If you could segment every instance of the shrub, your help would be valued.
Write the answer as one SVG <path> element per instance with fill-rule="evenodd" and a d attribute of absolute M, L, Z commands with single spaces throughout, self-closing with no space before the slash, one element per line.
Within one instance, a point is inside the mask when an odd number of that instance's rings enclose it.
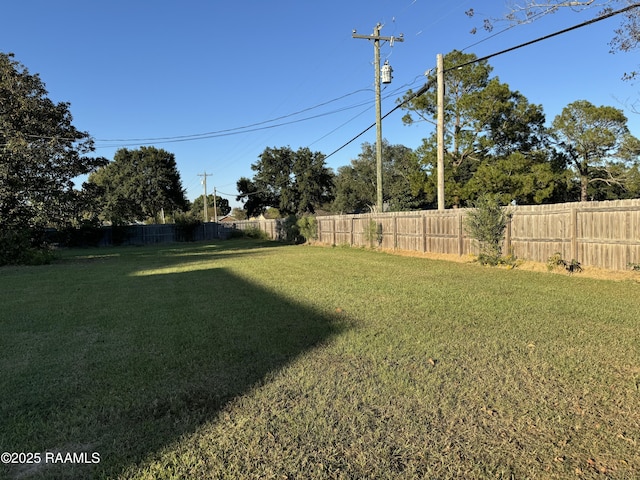
<path fill-rule="evenodd" d="M 378 224 L 374 219 L 370 219 L 368 224 L 365 227 L 364 236 L 370 247 L 373 248 L 376 243 L 379 247 L 382 243 L 383 238 L 382 229 L 382 224 Z"/>
<path fill-rule="evenodd" d="M 317 231 L 317 220 L 314 216 L 306 215 L 297 220 L 297 224 L 299 231 L 300 235 L 308 242 L 318 239 Z"/>
<path fill-rule="evenodd" d="M 640 271 L 640 263 L 629 263 L 628 266 L 632 271 Z"/>
<path fill-rule="evenodd" d="M 294 215 L 290 215 L 283 219 L 278 220 L 276 226 L 276 231 L 278 240 L 288 243 L 301 243 L 304 241 L 300 235 L 300 230 L 297 224 L 297 217 Z"/>
<path fill-rule="evenodd" d="M 49 245 L 45 241 L 45 236 L 44 231 L 38 229 L 18 228 L 7 228 L 0 231 L 0 265 L 37 265 L 48 264 L 53 260 L 55 256 Z"/>
<path fill-rule="evenodd" d="M 548 258 L 547 263 L 547 268 L 550 272 L 551 271 L 560 266 L 564 267 L 564 266 L 566 262 L 563 260 L 561 252 L 557 252 Z"/>
<path fill-rule="evenodd" d="M 70 247 L 97 247 L 102 239 L 104 234 L 99 222 L 92 220 L 83 220 L 78 227 L 68 226 L 59 230 L 54 230 L 51 234 L 49 241 L 53 243 L 57 243 L 61 246 Z"/>
<path fill-rule="evenodd" d="M 249 238 L 263 240 L 268 240 L 269 238 L 267 232 L 264 231 L 258 227 L 250 227 L 248 228 L 243 230 L 245 236 Z"/>
<path fill-rule="evenodd" d="M 570 274 L 580 272 L 582 271 L 581 263 L 577 260 L 573 259 L 569 262 L 563 259 L 560 252 L 556 252 L 555 254 L 548 258 L 547 265 L 548 270 L 551 271 L 558 267 L 562 267 Z"/>
<path fill-rule="evenodd" d="M 479 243 L 479 252 L 478 259 L 481 263 L 494 266 L 499 264 L 502 252 L 502 244 L 506 227 L 510 217 L 510 213 L 503 207 L 499 203 L 497 197 L 487 194 L 478 198 L 474 205 L 474 209 L 469 211 L 465 219 L 465 227 L 468 234 Z"/>

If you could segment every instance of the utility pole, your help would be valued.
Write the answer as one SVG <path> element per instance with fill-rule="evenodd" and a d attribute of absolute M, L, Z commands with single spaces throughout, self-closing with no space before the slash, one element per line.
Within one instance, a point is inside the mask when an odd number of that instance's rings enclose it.
<path fill-rule="evenodd" d="M 204 221 L 205 223 L 209 221 L 208 216 L 208 212 L 207 191 L 207 177 L 210 176 L 214 176 L 211 174 L 207 174 L 206 171 L 202 174 L 197 175 L 203 177 L 202 183 L 204 187 Z"/>
<path fill-rule="evenodd" d="M 215 186 L 214 189 L 214 222 L 216 223 L 218 222 L 217 211 L 217 194 Z"/>
<path fill-rule="evenodd" d="M 444 104 L 444 92 L 445 88 L 444 81 L 444 68 L 443 55 L 438 53 L 437 58 L 437 187 L 438 211 L 445 210 L 444 191 Z"/>
<path fill-rule="evenodd" d="M 354 29 L 352 33 L 352 38 L 373 40 L 374 44 L 374 58 L 375 80 L 376 110 L 376 165 L 377 187 L 376 204 L 378 212 L 383 212 L 382 153 L 382 130 L 381 107 L 381 93 L 380 70 L 380 41 L 389 41 L 392 46 L 394 41 L 404 42 L 403 36 L 395 37 L 386 37 L 380 36 L 380 31 L 383 26 L 379 23 L 374 28 L 373 35 L 358 35 Z"/>

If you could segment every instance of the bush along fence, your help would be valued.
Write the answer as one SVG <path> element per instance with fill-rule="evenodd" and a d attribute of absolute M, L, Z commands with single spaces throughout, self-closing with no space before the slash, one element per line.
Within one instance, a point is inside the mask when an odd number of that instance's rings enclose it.
<path fill-rule="evenodd" d="M 502 252 L 523 259 L 546 263 L 550 257 L 558 253 L 565 259 L 578 261 L 581 265 L 614 270 L 626 270 L 631 265 L 640 265 L 640 199 L 597 202 L 584 202 L 528 206 L 509 206 L 510 220 L 507 224 Z M 465 232 L 464 221 L 467 209 L 452 209 L 443 211 L 393 212 L 378 214 L 320 216 L 316 218 L 317 228 L 317 241 L 323 244 L 374 247 L 386 249 L 463 255 L 468 254 L 478 255 L 478 244 Z M 261 229 L 272 240 L 282 239 L 283 220 L 266 220 L 240 221 L 235 224 L 238 229 Z"/>

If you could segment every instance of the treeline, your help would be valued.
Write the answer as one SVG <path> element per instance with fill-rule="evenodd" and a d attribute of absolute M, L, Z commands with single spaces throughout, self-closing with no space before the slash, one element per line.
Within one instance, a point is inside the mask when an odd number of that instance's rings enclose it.
<path fill-rule="evenodd" d="M 476 62 L 476 55 L 454 51 L 444 57 L 445 71 L 445 204 L 447 208 L 471 205 L 481 194 L 488 193 L 498 197 L 502 203 L 533 204 L 635 198 L 640 197 L 640 174 L 638 164 L 640 141 L 630 133 L 624 113 L 615 107 L 594 105 L 585 99 L 569 103 L 548 127 L 542 106 L 530 103 L 525 96 L 491 75 L 492 69 L 487 61 Z M 365 143 L 359 156 L 333 173 L 327 170 L 322 154 L 304 148 L 294 152 L 289 148 L 267 148 L 252 168 L 255 172 L 253 177 L 238 180 L 239 199 L 251 217 L 273 207 L 284 214 L 312 213 L 319 209 L 340 213 L 368 212 L 376 202 L 376 170 L 375 145 Z M 437 145 L 434 131 L 416 150 L 383 142 L 383 194 L 385 209 L 392 211 L 437 208 Z M 404 107 L 406 111 L 403 122 L 409 125 L 418 122 L 435 125 L 437 118 L 436 92 L 434 87 L 415 99 L 410 90 L 402 100 L 410 99 Z M 459 69 L 453 67 L 463 64 L 468 66 Z"/>
<path fill-rule="evenodd" d="M 45 228 L 67 229 L 88 228 L 105 224 L 124 225 L 141 222 L 193 224 L 203 219 L 206 200 L 209 219 L 230 213 L 229 200 L 211 195 L 188 202 L 173 153 L 151 146 L 118 150 L 113 159 L 91 156 L 95 149 L 90 135 L 74 128 L 68 103 L 52 103 L 39 76 L 33 75 L 10 55 L 0 53 L 0 264 L 40 262 L 47 259 Z M 445 56 L 445 203 L 447 207 L 469 206 L 482 194 L 493 194 L 502 203 L 528 204 L 633 198 L 640 197 L 639 140 L 630 133 L 622 110 L 609 106 L 596 106 L 583 99 L 568 104 L 549 126 L 541 105 L 531 104 L 526 97 L 491 75 L 492 67 L 485 61 L 478 61 L 474 55 L 454 51 Z M 375 145 L 364 143 L 360 154 L 335 172 L 327 167 L 325 154 L 305 148 L 267 147 L 252 166 L 254 177 L 238 179 L 237 188 L 244 209 L 235 215 L 252 217 L 268 211 L 283 216 L 312 214 L 321 210 L 336 213 L 353 213 L 371 210 L 376 202 L 376 173 Z M 431 127 L 421 145 L 415 149 L 383 142 L 383 187 L 384 209 L 392 211 L 435 208 L 437 204 L 436 139 Z M 416 98 L 410 90 L 401 100 L 406 112 L 402 122 L 435 124 L 437 111 L 434 88 Z M 74 179 L 84 175 L 89 177 L 80 189 L 74 187 Z"/>

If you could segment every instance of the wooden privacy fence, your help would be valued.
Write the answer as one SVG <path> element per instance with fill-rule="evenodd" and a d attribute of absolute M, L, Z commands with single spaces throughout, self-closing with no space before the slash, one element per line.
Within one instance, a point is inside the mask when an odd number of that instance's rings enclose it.
<path fill-rule="evenodd" d="M 545 262 L 558 251 L 565 260 L 577 259 L 582 265 L 615 270 L 627 270 L 630 264 L 640 264 L 640 199 L 597 202 L 586 202 L 528 206 L 514 206 L 509 208 L 513 215 L 505 233 L 503 252 L 513 254 L 518 258 L 541 262 Z M 465 233 L 464 220 L 467 209 L 452 209 L 443 211 L 428 211 L 396 212 L 377 214 L 343 215 L 317 217 L 318 241 L 322 244 L 360 246 L 378 246 L 387 249 L 463 255 L 478 253 L 477 244 Z M 252 227 L 264 230 L 273 239 L 277 238 L 278 220 L 237 221 L 237 227 L 241 229 Z"/>
<path fill-rule="evenodd" d="M 224 238 L 228 238 L 232 230 L 231 226 L 219 223 L 208 222 L 199 224 L 191 229 L 187 229 L 175 224 L 163 224 L 133 225 L 122 227 L 115 229 L 112 227 L 103 227 L 103 235 L 100 245 L 111 245 L 115 244 L 128 245 L 143 245 L 168 243 L 190 241 L 203 241 Z"/>

